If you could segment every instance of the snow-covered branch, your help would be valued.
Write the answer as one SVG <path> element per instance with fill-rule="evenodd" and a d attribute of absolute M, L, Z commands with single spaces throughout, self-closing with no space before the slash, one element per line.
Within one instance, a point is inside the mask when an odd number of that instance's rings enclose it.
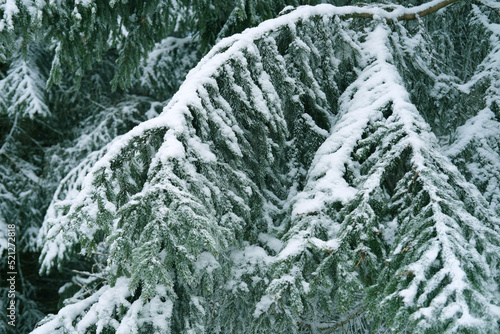
<path fill-rule="evenodd" d="M 341 17 L 346 18 L 350 17 L 371 18 L 377 17 L 384 18 L 389 22 L 396 21 L 400 21 L 413 20 L 417 18 L 426 16 L 439 10 L 460 0 L 434 0 L 416 7 L 408 8 L 398 5 L 387 5 L 373 4 L 360 8 L 367 9 L 367 11 L 356 9 L 352 10 L 352 12 L 348 14 L 342 14 Z"/>
<path fill-rule="evenodd" d="M 499 258 L 500 248 L 498 175 L 499 66 L 498 23 L 488 7 L 438 0 L 415 7 L 380 5 L 334 7 L 326 4 L 298 7 L 256 27 L 221 40 L 190 72 L 159 115 L 139 124 L 100 150 L 100 146 L 69 173 L 56 190 L 40 235 L 43 272 L 62 263 L 78 243 L 86 255 L 105 248 L 106 261 L 99 264 L 98 276 L 106 274 L 107 281 L 81 292 L 55 316 L 48 317 L 35 333 L 40 334 L 84 331 L 205 333 L 232 332 L 288 333 L 333 331 L 345 326 L 355 332 L 388 330 L 421 334 L 432 331 L 448 334 L 466 331 L 495 332 L 500 316 Z M 182 67 L 196 57 L 189 40 L 168 38 L 147 58 L 140 83 L 149 91 L 170 89 L 162 72 L 176 72 L 172 62 Z M 74 146 L 78 148 L 98 140 L 107 123 L 85 127 Z M 428 15 L 446 7 L 446 15 L 433 15 L 418 25 L 395 22 Z M 126 103 L 104 109 L 106 116 L 130 110 Z M 188 48 L 182 59 L 173 59 L 181 48 Z M 465 42 L 472 57 L 460 53 Z M 482 38 L 470 41 L 477 30 Z M 352 17 L 373 18 L 368 20 L 344 19 Z M 107 106 L 97 100 L 92 106 Z M 92 117 L 82 124 L 94 123 Z"/>

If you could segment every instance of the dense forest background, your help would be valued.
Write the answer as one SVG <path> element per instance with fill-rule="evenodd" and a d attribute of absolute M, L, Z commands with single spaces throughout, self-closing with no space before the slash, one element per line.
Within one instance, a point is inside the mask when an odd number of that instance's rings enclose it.
<path fill-rule="evenodd" d="M 16 328 L 7 324 L 7 261 L 0 262 L 0 333 L 452 333 L 496 333 L 500 323 L 500 3 L 490 0 L 377 2 L 266 0 L 202 1 L 0 0 L 0 252 L 6 260 L 8 224 L 16 226 Z"/>

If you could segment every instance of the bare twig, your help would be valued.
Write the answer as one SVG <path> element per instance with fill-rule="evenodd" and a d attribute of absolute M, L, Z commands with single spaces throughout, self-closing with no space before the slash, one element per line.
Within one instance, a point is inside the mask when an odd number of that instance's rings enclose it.
<path fill-rule="evenodd" d="M 6 145 L 7 145 L 9 140 L 13 137 L 14 132 L 17 126 L 18 118 L 19 114 L 17 113 L 16 113 L 13 124 L 9 133 L 6 137 L 2 146 L 1 148 L 0 146 L 0 154 L 4 154 L 6 149 Z"/>
<path fill-rule="evenodd" d="M 497 15 L 500 15 L 500 8 L 494 7 L 486 2 L 481 0 L 478 0 L 474 1 L 474 3 L 478 3 L 487 7 L 491 9 L 495 12 L 496 12 Z"/>
<path fill-rule="evenodd" d="M 297 213 L 296 216 L 303 216 L 301 215 L 310 216 L 314 216 L 319 215 L 319 212 L 317 211 L 313 211 L 311 212 Z"/>
<path fill-rule="evenodd" d="M 411 249 L 411 242 L 407 245 L 408 246 L 404 248 L 400 253 L 401 254 Z"/>
<path fill-rule="evenodd" d="M 354 269 L 357 269 L 358 267 L 364 259 L 363 255 L 362 254 L 359 260 Z"/>

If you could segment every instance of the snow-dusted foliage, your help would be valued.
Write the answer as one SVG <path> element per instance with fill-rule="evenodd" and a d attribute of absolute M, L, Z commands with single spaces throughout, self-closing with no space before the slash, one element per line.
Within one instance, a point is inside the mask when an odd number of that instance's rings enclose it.
<path fill-rule="evenodd" d="M 99 254 L 101 263 L 82 288 L 57 314 L 46 318 L 33 333 L 332 333 L 347 330 L 351 332 L 444 333 L 494 333 L 500 325 L 500 233 L 498 217 L 498 31 L 497 4 L 486 1 L 480 5 L 461 4 L 446 9 L 439 19 L 455 28 L 457 18 L 490 37 L 487 43 L 472 42 L 482 56 L 457 71 L 458 51 L 450 49 L 435 50 L 434 45 L 447 45 L 434 34 L 438 28 L 427 17 L 408 22 L 397 22 L 443 2 L 436 1 L 409 9 L 398 6 L 337 7 L 326 5 L 301 7 L 240 34 L 222 40 L 198 63 L 160 115 L 144 122 L 93 154 L 68 174 L 59 187 L 47 213 L 40 240 L 43 272 L 62 264 L 69 249 L 81 247 L 84 254 Z M 166 39 L 148 59 L 141 79 L 145 86 L 157 87 L 154 71 L 169 68 L 161 48 L 183 42 Z M 453 31 L 452 44 L 461 45 L 460 31 Z M 454 96 L 465 105 L 448 108 Z M 444 116 L 465 109 L 464 116 Z"/>
<path fill-rule="evenodd" d="M 200 59 L 199 48 L 199 41 L 190 37 L 182 38 L 168 37 L 156 45 L 152 52 L 149 53 L 141 69 L 141 74 L 139 80 L 139 86 L 143 94 L 162 100 L 166 100 L 175 94 L 177 90 L 184 80 L 186 75 Z"/>
<path fill-rule="evenodd" d="M 193 15 L 192 21 L 200 35 L 202 49 L 206 49 L 222 39 L 240 32 L 246 28 L 255 26 L 264 21 L 275 17 L 289 11 L 297 6 L 304 5 L 315 5 L 321 3 L 330 3 L 340 5 L 345 5 L 350 1 L 340 0 L 319 1 L 317 0 L 233 0 L 229 1 L 223 0 L 192 0 L 188 2 Z"/>
<path fill-rule="evenodd" d="M 453 160 L 469 181 L 476 185 L 497 215 L 500 213 L 500 101 L 500 22 L 498 18 L 499 4 L 491 2 L 484 2 L 489 7 L 485 8 L 473 6 L 473 14 L 477 24 L 483 27 L 486 32 L 489 42 L 484 59 L 473 77 L 458 87 L 468 94 L 482 93 L 481 109 L 475 111 L 471 118 L 461 127 L 457 131 L 455 135 L 456 139 L 446 152 Z"/>
<path fill-rule="evenodd" d="M 74 248 L 78 243 L 77 236 L 70 232 L 66 234 L 57 233 L 69 223 L 63 218 L 65 203 L 73 199 L 81 189 L 85 177 L 97 160 L 107 152 L 111 142 L 120 140 L 119 136 L 145 120 L 157 116 L 165 102 L 156 101 L 149 97 L 141 95 L 127 95 L 122 102 L 110 102 L 102 91 L 102 74 L 95 79 L 95 75 L 83 79 L 83 84 L 95 88 L 81 92 L 74 97 L 75 92 L 71 90 L 65 94 L 71 96 L 68 101 L 75 103 L 86 113 L 91 113 L 88 117 L 80 121 L 80 126 L 75 131 L 73 140 L 52 146 L 46 153 L 46 165 L 57 166 L 50 171 L 50 179 L 61 180 L 54 193 L 53 200 L 47 211 L 45 220 L 38 236 L 38 244 L 44 260 L 41 264 L 41 271 L 49 272 L 55 263 L 61 269 L 62 260 L 72 256 Z M 142 69 L 143 73 L 137 91 L 144 94 L 160 98 L 169 98 L 179 86 L 190 68 L 197 64 L 196 50 L 191 39 L 187 38 L 181 39 L 170 37 L 157 45 Z M 180 66 L 166 68 L 174 63 L 173 56 L 178 56 Z"/>
<path fill-rule="evenodd" d="M 44 118 L 48 116 L 50 112 L 46 104 L 45 91 L 45 83 L 47 79 L 44 75 L 46 75 L 47 69 L 39 66 L 36 62 L 44 56 L 33 46 L 27 50 L 27 55 L 18 55 L 12 63 L 6 77 L 0 80 L 0 88 L 8 117 L 12 119 L 17 117 L 22 118 Z"/>
<path fill-rule="evenodd" d="M 40 231 L 44 216 L 55 210 L 49 204 L 53 198 L 60 200 L 69 198 L 82 187 L 79 182 L 97 159 L 102 156 L 108 143 L 140 123 L 157 115 L 184 78 L 188 70 L 197 63 L 195 48 L 180 48 L 178 44 L 161 47 L 165 56 L 176 54 L 184 66 L 155 78 L 155 84 L 159 87 L 168 87 L 172 90 L 157 95 L 153 90 L 148 94 L 140 85 L 127 93 L 113 94 L 109 83 L 113 77 L 115 54 L 107 54 L 104 60 L 90 72 L 82 76 L 80 90 L 74 88 L 72 73 L 65 73 L 60 86 L 45 89 L 50 67 L 50 53 L 38 46 L 31 44 L 7 66 L 2 65 L 0 73 L 0 179 L 0 254 L 6 255 L 7 239 L 7 224 L 16 224 L 18 280 L 18 321 L 15 333 L 28 333 L 46 313 L 57 311 L 58 287 L 75 275 L 70 269 L 89 269 L 92 263 L 78 257 L 78 243 L 68 234 L 61 238 L 51 238 L 51 234 L 65 225 L 53 226 L 48 218 Z M 57 258 L 59 273 L 44 277 L 38 276 L 38 270 L 49 271 Z M 50 253 L 41 267 L 37 266 L 38 252 L 43 250 L 43 254 Z M 0 321 L 0 332 L 11 329 L 3 317 Z M 8 287 L 3 281 L 0 290 L 5 297 Z M 63 260 L 78 265 L 69 267 L 61 267 Z M 7 261 L 3 261 L 0 268 L 5 273 Z M 80 284 L 75 282 L 67 292 Z M 183 39 L 185 46 L 191 39 Z"/>
<path fill-rule="evenodd" d="M 35 37 L 48 37 L 50 47 L 54 52 L 48 85 L 59 84 L 65 75 L 64 71 L 68 68 L 74 73 L 77 85 L 83 75 L 97 62 L 102 60 L 110 49 L 114 48 L 118 50 L 113 86 L 129 86 L 141 60 L 154 48 L 154 44 L 182 25 L 183 18 L 188 18 L 185 6 L 181 7 L 177 0 L 161 0 L 144 2 L 140 4 L 132 1 L 103 0 L 65 1 L 59 0 L 49 1 L 27 0 L 21 1 L 9 0 L 0 4 L 0 31 L 1 47 L 0 60 L 4 60 L 12 55 L 12 50 L 24 49 L 23 45 Z M 23 43 L 18 43 L 17 39 L 20 35 L 24 39 Z"/>
<path fill-rule="evenodd" d="M 58 217 L 65 202 L 81 190 L 83 175 L 87 174 L 94 163 L 103 156 L 112 140 L 117 140 L 121 134 L 151 116 L 157 115 L 155 108 L 160 103 L 138 96 L 132 96 L 128 100 L 118 104 L 114 107 L 98 108 L 99 112 L 80 122 L 84 131 L 69 144 L 53 147 L 47 151 L 46 163 L 55 166 L 61 166 L 58 168 L 54 168 L 51 172 L 53 178 L 64 176 L 55 191 L 52 203 L 47 210 L 45 221 L 38 236 L 38 244 L 41 249 L 44 260 L 41 270 L 50 270 L 52 261 L 62 260 L 72 255 L 71 249 L 77 242 L 76 237 L 70 233 L 66 234 L 59 234 L 53 239 L 54 231 L 59 231 L 64 228 L 66 221 L 57 220 L 56 224 L 52 223 L 54 216 Z M 58 212 L 54 207 L 56 202 L 60 208 Z M 50 253 L 57 248 L 57 254 Z"/>
<path fill-rule="evenodd" d="M 3 260 L 0 264 L 0 269 L 3 273 L 7 273 L 7 259 L 8 225 L 15 225 L 16 259 L 19 253 L 30 254 L 36 247 L 35 242 L 37 237 L 38 229 L 43 219 L 44 211 L 48 202 L 43 190 L 43 180 L 40 176 L 41 172 L 40 161 L 44 158 L 40 143 L 45 139 L 36 133 L 36 129 L 46 128 L 44 124 L 51 114 L 47 106 L 43 86 L 43 79 L 44 67 L 37 63 L 43 56 L 43 52 L 36 48 L 29 48 L 26 55 L 17 57 L 12 63 L 6 74 L 0 81 L 0 156 L 0 251 Z M 18 291 L 22 291 L 17 298 L 22 304 L 17 308 L 17 312 L 21 312 L 26 316 L 17 323 L 20 332 L 28 332 L 44 315 L 31 299 L 36 293 L 28 278 L 35 268 L 28 268 L 24 270 L 18 269 L 19 274 L 17 283 Z M 8 286 L 3 281 L 0 287 L 1 296 L 7 296 Z M 0 331 L 5 329 L 7 318 L 3 317 L 0 321 Z M 35 263 L 29 255 L 23 259 L 28 263 Z M 4 298 L 3 303 L 8 299 Z"/>

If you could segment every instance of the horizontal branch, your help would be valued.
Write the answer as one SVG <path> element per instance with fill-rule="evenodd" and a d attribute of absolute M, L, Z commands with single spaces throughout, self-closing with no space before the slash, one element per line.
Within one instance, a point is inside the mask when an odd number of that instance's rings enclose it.
<path fill-rule="evenodd" d="M 419 17 L 423 17 L 433 13 L 460 0 L 444 0 L 433 4 L 433 2 L 413 8 L 396 9 L 394 12 L 389 12 L 382 8 L 380 8 L 380 12 L 374 14 L 373 11 L 365 11 L 367 12 L 360 11 L 342 15 L 339 17 L 346 18 L 354 17 L 367 18 L 374 18 L 376 15 L 386 19 L 387 22 L 402 21 L 407 21 L 416 19 Z M 399 12 L 404 12 L 400 14 Z"/>

